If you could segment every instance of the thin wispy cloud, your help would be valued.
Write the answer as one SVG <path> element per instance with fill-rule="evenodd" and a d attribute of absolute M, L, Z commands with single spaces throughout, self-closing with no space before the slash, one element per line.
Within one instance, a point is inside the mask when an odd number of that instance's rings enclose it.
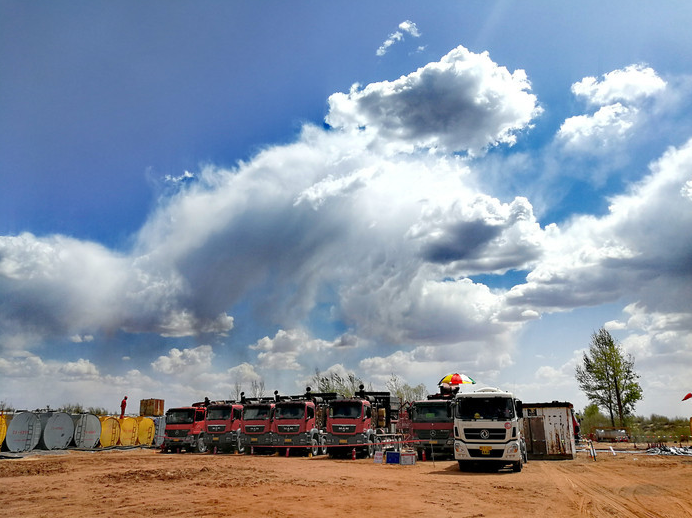
<path fill-rule="evenodd" d="M 387 53 L 391 46 L 404 40 L 404 35 L 407 34 L 415 38 L 422 36 L 415 23 L 409 20 L 400 23 L 397 31 L 391 33 L 388 37 L 376 51 L 376 56 L 383 56 Z"/>

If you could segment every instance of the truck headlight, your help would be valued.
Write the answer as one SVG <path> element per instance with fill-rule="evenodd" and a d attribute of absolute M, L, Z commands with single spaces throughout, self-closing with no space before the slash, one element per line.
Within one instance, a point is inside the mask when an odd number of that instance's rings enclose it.
<path fill-rule="evenodd" d="M 513 454 L 517 453 L 519 450 L 518 444 L 517 443 L 513 443 L 508 446 L 508 453 Z"/>

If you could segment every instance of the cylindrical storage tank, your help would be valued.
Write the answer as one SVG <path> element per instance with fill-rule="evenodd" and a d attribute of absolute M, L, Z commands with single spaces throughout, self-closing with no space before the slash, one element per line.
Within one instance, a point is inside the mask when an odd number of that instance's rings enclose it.
<path fill-rule="evenodd" d="M 6 436 L 7 426 L 6 419 L 4 414 L 0 414 L 0 444 L 1 446 Z"/>
<path fill-rule="evenodd" d="M 6 415 L 7 423 L 7 430 L 5 440 L 5 444 L 10 452 L 21 452 L 30 451 L 37 446 L 41 436 L 41 424 L 38 416 L 30 412 L 21 412 L 11 415 Z"/>
<path fill-rule="evenodd" d="M 120 437 L 120 426 L 117 418 L 106 416 L 100 416 L 99 418 L 101 426 L 100 443 L 102 447 L 111 447 L 117 445 Z"/>
<path fill-rule="evenodd" d="M 125 417 L 122 419 L 118 419 L 120 426 L 120 437 L 119 444 L 123 446 L 134 446 L 137 441 L 138 426 L 137 425 L 137 419 L 132 417 Z"/>
<path fill-rule="evenodd" d="M 165 432 L 166 420 L 165 415 L 160 417 L 154 417 L 155 427 L 155 432 L 153 444 L 154 446 L 159 447 L 163 444 L 165 436 Z"/>
<path fill-rule="evenodd" d="M 141 416 L 137 418 L 137 444 L 145 446 L 151 446 L 153 442 L 155 433 L 155 424 L 152 418 L 146 417 Z"/>
<path fill-rule="evenodd" d="M 48 412 L 39 414 L 39 418 L 41 422 L 42 428 L 41 438 L 39 444 L 39 448 L 48 450 L 65 449 L 72 440 L 74 433 L 74 424 L 70 415 L 63 412 Z"/>
<path fill-rule="evenodd" d="M 73 445 L 79 448 L 86 448 L 91 449 L 96 447 L 100 439 L 101 431 L 101 423 L 98 417 L 92 414 L 80 414 L 71 416 L 74 424 Z"/>

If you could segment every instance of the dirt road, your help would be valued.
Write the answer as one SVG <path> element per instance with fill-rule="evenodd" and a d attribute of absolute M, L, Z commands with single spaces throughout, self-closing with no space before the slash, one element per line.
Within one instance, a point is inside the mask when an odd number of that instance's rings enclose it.
<path fill-rule="evenodd" d="M 375 464 L 370 460 L 338 460 L 325 458 L 277 457 L 224 455 L 162 454 L 152 450 L 73 452 L 61 455 L 34 455 L 18 460 L 0 460 L 0 508 L 5 516 L 22 517 L 164 516 L 169 517 L 247 516 L 280 517 L 350 516 L 437 517 L 525 517 L 540 516 L 565 517 L 692 517 L 692 457 L 650 456 L 643 453 L 601 453 L 595 463 L 583 452 L 573 461 L 530 461 L 521 473 L 460 472 L 455 461 L 420 462 L 413 466 Z"/>

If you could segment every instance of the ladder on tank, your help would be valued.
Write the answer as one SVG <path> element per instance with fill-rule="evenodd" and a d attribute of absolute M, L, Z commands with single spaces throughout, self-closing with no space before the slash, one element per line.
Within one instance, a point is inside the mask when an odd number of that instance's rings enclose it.
<path fill-rule="evenodd" d="M 84 427 L 84 423 L 86 419 L 86 415 L 80 415 L 76 425 L 73 437 L 74 437 L 75 446 L 79 447 L 83 439 L 82 435 Z"/>
<path fill-rule="evenodd" d="M 30 419 L 27 424 L 27 434 L 25 443 L 24 447 L 24 451 L 30 451 L 34 445 L 32 443 L 33 441 L 34 422 Z"/>

